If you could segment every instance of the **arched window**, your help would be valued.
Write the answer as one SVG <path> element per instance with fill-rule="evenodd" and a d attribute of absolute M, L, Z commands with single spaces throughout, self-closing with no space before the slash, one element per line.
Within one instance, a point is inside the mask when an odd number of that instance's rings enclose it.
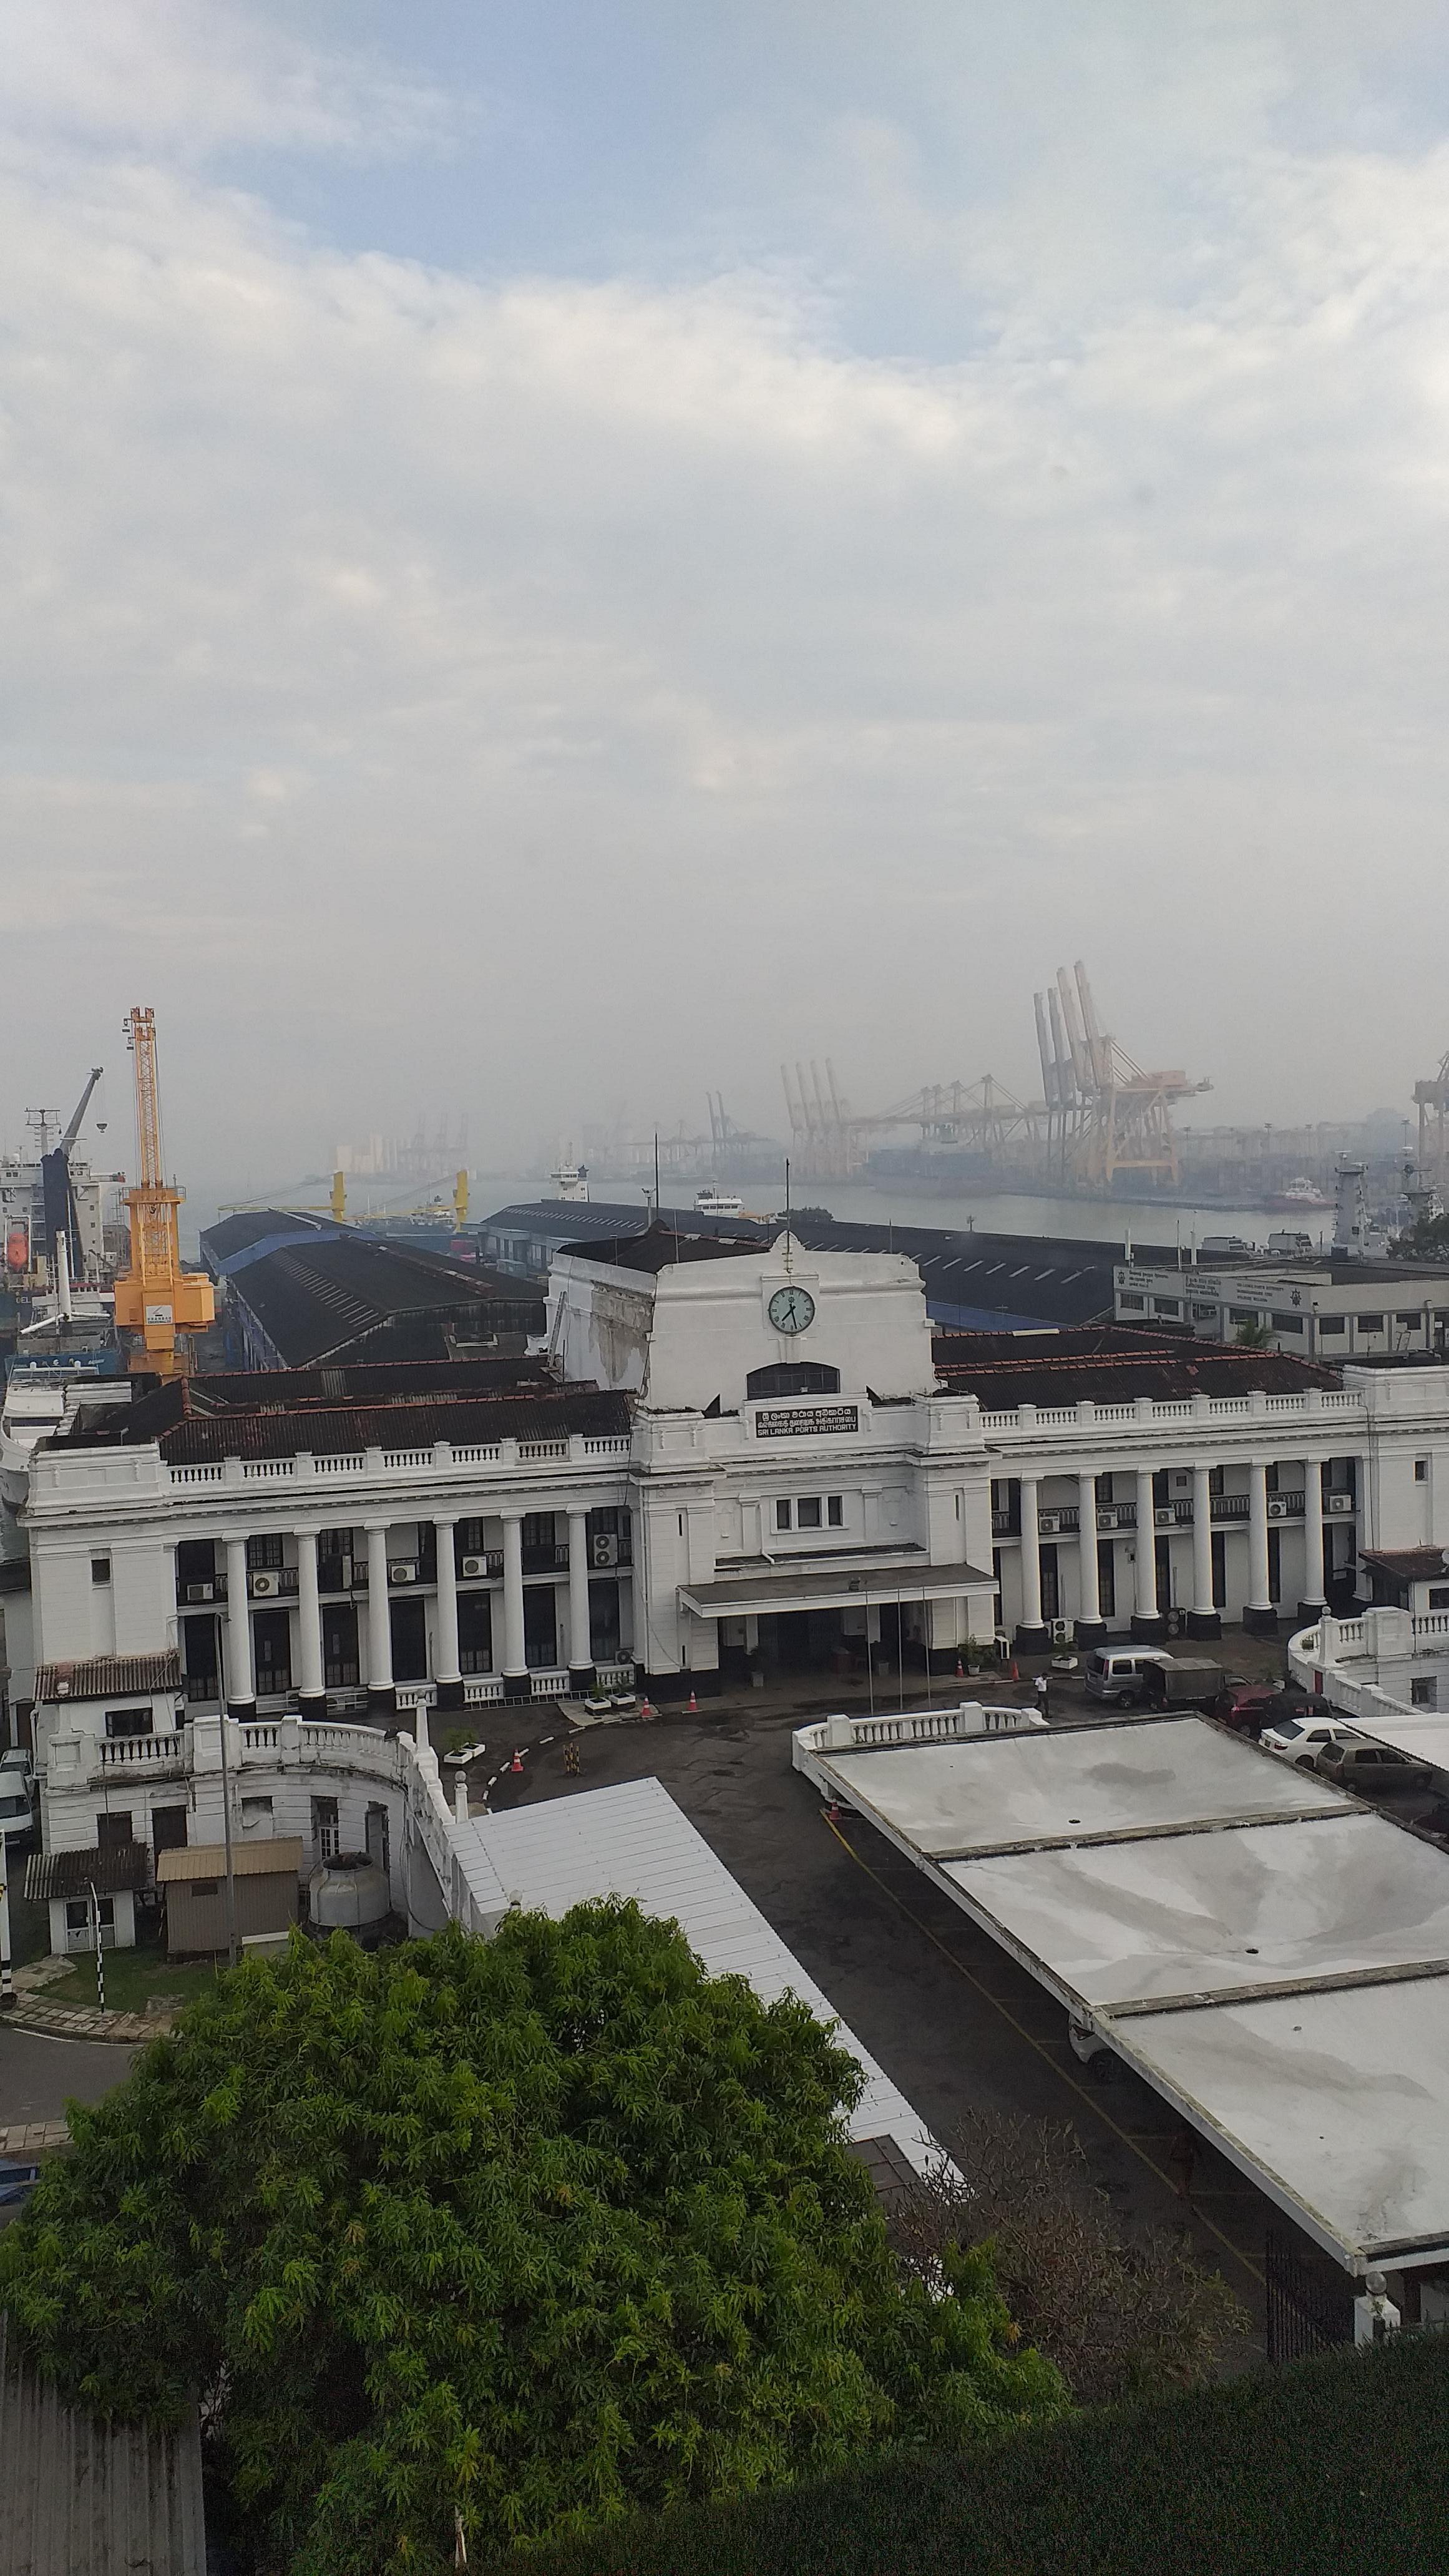
<path fill-rule="evenodd" d="M 774 1364 L 751 1371 L 747 1378 L 747 1396 L 750 1401 L 793 1396 L 838 1394 L 840 1390 L 839 1370 L 816 1362 L 800 1361 Z"/>

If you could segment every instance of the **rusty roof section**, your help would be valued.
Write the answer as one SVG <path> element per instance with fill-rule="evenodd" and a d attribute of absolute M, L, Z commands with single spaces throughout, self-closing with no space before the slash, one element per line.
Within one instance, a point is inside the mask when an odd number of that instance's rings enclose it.
<path fill-rule="evenodd" d="M 1443 1547 L 1426 1545 L 1420 1547 L 1400 1549 L 1360 1549 L 1360 1558 L 1365 1566 L 1378 1569 L 1401 1581 L 1409 1582 L 1438 1580 L 1449 1574 Z"/>
<path fill-rule="evenodd" d="M 408 1404 L 231 1411 L 205 1418 L 185 1417 L 159 1436 L 161 1455 L 172 1465 L 218 1462 L 228 1458 L 356 1454 L 374 1448 L 387 1451 L 430 1448 L 441 1441 L 459 1447 L 490 1445 L 508 1437 L 524 1442 L 560 1440 L 576 1433 L 586 1437 L 627 1437 L 632 1417 L 625 1396 L 588 1387 L 549 1387 L 471 1398 L 442 1395 Z M 260 1397 L 278 1381 L 265 1372 L 255 1380 Z"/>
<path fill-rule="evenodd" d="M 1206 1343 L 1187 1334 L 1154 1334 L 1131 1326 L 1091 1325 L 1072 1329 L 1004 1333 L 961 1331 L 934 1334 L 933 1353 L 937 1374 L 947 1392 L 976 1394 L 985 1410 L 1012 1411 L 1024 1402 L 1047 1406 L 1069 1405 L 1085 1398 L 1114 1405 L 1144 1396 L 1171 1401 L 1201 1393 L 1213 1397 L 1304 1392 L 1308 1387 L 1337 1388 L 1343 1383 L 1339 1369 L 1282 1353 Z"/>
<path fill-rule="evenodd" d="M 180 1690 L 181 1682 L 179 1651 L 173 1647 L 159 1652 L 128 1656 L 106 1656 L 78 1661 L 57 1661 L 37 1667 L 34 1700 L 40 1702 L 93 1701 Z"/>
<path fill-rule="evenodd" d="M 10 2576 L 118 2576 L 119 2571 L 145 2571 L 145 2576 L 206 2576 L 206 2551 L 199 2425 L 194 2408 L 179 2431 L 163 2432 L 144 2424 L 103 2423 L 72 2405 L 30 2365 L 0 2310 L 0 2567 Z"/>

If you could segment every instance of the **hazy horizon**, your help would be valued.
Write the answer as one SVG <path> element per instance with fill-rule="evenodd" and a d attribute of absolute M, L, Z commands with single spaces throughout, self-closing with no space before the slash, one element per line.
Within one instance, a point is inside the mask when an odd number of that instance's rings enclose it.
<path fill-rule="evenodd" d="M 124 1012 L 157 1009 L 168 1160 L 196 1191 L 326 1167 L 338 1141 L 466 1115 L 474 1168 L 524 1172 L 591 1121 L 702 1130 L 709 1089 L 742 1125 L 784 1139 L 779 1061 L 830 1057 L 857 1111 L 988 1070 L 1023 1096 L 1039 1092 L 1031 992 L 1082 955 L 1107 1024 L 1140 1062 L 1211 1079 L 1191 1123 L 1338 1121 L 1409 1103 L 1449 1043 L 1441 985 L 1449 284 L 1449 22 L 1418 0 L 1021 6 L 726 1 L 700 19 L 649 0 L 226 5 L 226 0 L 0 0 L 7 73 L 0 113 L 0 431 L 9 576 L 0 597 L 8 720 L 0 790 L 9 937 L 6 1145 L 105 1063 L 106 1143 L 132 1159 Z"/>

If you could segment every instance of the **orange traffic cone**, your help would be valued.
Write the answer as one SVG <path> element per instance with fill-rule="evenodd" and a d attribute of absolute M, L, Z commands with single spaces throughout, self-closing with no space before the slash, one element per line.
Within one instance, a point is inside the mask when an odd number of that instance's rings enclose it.
<path fill-rule="evenodd" d="M 691 1689 L 688 1702 L 688 1713 L 698 1713 L 698 1706 L 695 1691 Z"/>
<path fill-rule="evenodd" d="M 961 1659 L 958 1653 L 955 1669 L 955 1678 L 961 1679 L 965 1677 Z"/>
<path fill-rule="evenodd" d="M 524 1766 L 523 1754 L 521 1749 L 515 1749 L 510 1768 L 513 1773 L 522 1773 Z"/>
<path fill-rule="evenodd" d="M 645 1697 L 641 1703 L 639 1713 L 641 1718 L 652 1718 L 655 1713 L 646 1693 Z"/>
<path fill-rule="evenodd" d="M 1014 1683 L 1019 1681 L 1020 1677 L 1018 1663 L 1014 1656 L 1009 1667 L 1009 1679 Z"/>

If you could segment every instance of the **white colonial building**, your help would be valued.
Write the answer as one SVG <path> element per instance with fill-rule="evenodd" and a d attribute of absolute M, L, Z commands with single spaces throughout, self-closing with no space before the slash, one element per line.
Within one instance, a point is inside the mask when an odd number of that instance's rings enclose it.
<path fill-rule="evenodd" d="M 530 1357 L 350 1365 L 176 1382 L 76 1416 L 35 1451 L 23 1522 L 30 1592 L 12 1558 L 3 1597 L 12 1704 L 31 1703 L 48 1853 L 214 1839 L 223 1746 L 231 1745 L 237 1831 L 300 1835 L 308 1856 L 397 1845 L 400 1756 L 378 1729 L 403 1712 L 525 1700 L 641 1677 L 653 1697 L 681 1697 L 793 1671 L 953 1670 L 975 1640 L 1043 1647 L 1056 1635 L 1258 1626 L 1352 1605 L 1362 1551 L 1449 1543 L 1449 1371 L 1442 1366 L 1331 1368 L 1111 1326 L 1054 1333 L 932 1334 L 916 1265 L 904 1256 L 693 1239 L 660 1230 L 556 1257 L 545 1347 Z"/>

